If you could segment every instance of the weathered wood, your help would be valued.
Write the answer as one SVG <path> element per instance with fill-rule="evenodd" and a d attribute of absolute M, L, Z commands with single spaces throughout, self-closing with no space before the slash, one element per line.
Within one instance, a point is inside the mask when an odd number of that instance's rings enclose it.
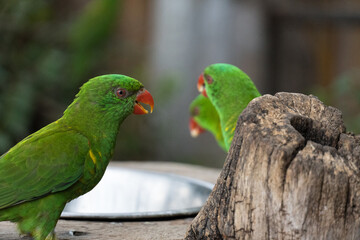
<path fill-rule="evenodd" d="M 253 100 L 240 116 L 238 122 L 232 145 L 219 178 L 206 204 L 191 224 L 185 239 L 331 239 L 360 239 L 360 190 L 359 177 L 360 155 L 360 137 L 346 133 L 340 110 L 325 105 L 315 97 L 289 93 L 279 93 L 274 96 L 267 95 Z"/>

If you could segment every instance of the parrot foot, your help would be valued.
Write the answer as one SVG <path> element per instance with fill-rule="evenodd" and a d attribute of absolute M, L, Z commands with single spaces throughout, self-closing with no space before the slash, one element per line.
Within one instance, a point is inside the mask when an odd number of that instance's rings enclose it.
<path fill-rule="evenodd" d="M 37 228 L 32 235 L 33 235 L 34 240 L 58 240 L 58 238 L 57 238 L 55 233 L 54 230 L 52 231 L 45 237 L 44 234 L 40 228 Z"/>
<path fill-rule="evenodd" d="M 58 238 L 56 236 L 55 232 L 53 231 L 44 239 L 47 240 L 58 240 Z"/>

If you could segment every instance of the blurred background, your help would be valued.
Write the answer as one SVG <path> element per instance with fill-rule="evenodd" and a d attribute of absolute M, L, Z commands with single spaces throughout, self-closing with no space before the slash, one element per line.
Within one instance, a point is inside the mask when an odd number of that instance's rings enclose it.
<path fill-rule="evenodd" d="M 343 113 L 348 132 L 360 133 L 360 2 L 356 0 L 339 1 L 333 0 L 309 1 L 191 0 L 42 0 L 0 0 L 0 155 L 26 136 L 60 117 L 83 83 L 94 76 L 110 73 L 119 73 L 132 76 L 142 82 L 155 98 L 155 111 L 150 115 L 129 117 L 121 127 L 113 160 L 170 161 L 198 164 L 214 167 L 222 167 L 226 155 L 219 147 L 208 132 L 195 139 L 191 138 L 188 129 L 188 105 L 197 95 L 196 82 L 199 75 L 207 65 L 219 62 L 231 63 L 241 68 L 251 77 L 262 94 L 273 94 L 280 91 L 298 92 L 315 95 L 327 104 L 339 108 Z"/>

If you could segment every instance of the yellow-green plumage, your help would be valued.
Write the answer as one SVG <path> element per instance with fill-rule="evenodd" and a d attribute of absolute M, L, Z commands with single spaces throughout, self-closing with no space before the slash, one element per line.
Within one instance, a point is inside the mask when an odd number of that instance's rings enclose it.
<path fill-rule="evenodd" d="M 0 221 L 6 220 L 16 222 L 21 233 L 32 235 L 36 240 L 49 239 L 55 239 L 54 228 L 61 213 L 66 203 L 71 200 L 91 190 L 101 179 L 112 155 L 115 144 L 115 140 L 121 123 L 134 109 L 135 100 L 138 92 L 143 88 L 142 84 L 136 80 L 122 75 L 104 75 L 90 80 L 84 84 L 73 103 L 65 111 L 63 117 L 24 139 L 0 157 Z M 120 99 L 115 92 L 117 88 L 125 89 L 129 95 Z"/>

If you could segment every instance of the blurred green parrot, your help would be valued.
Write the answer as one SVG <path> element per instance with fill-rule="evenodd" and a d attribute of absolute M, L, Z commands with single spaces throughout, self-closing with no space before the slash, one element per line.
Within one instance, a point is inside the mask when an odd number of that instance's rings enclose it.
<path fill-rule="evenodd" d="M 220 120 L 221 130 L 226 151 L 230 148 L 238 118 L 241 113 L 252 99 L 261 96 L 253 82 L 245 73 L 235 66 L 223 63 L 216 63 L 218 64 L 213 64 L 205 68 L 204 72 L 199 77 L 197 85 L 198 89 L 203 95 L 208 98 L 218 113 L 218 117 Z M 217 118 L 209 118 L 209 121 L 217 121 Z"/>
<path fill-rule="evenodd" d="M 111 74 L 93 78 L 82 86 L 74 101 L 68 107 L 61 118 L 27 137 L 20 142 L 0 157 L 0 221 L 8 221 L 17 222 L 19 231 L 23 234 L 31 235 L 35 240 L 51 240 L 56 239 L 54 229 L 65 204 L 71 200 L 89 191 L 96 186 L 102 177 L 113 153 L 117 134 L 120 126 L 126 117 L 132 113 L 137 114 L 145 114 L 149 112 L 139 103 L 148 104 L 153 109 L 154 102 L 152 97 L 139 81 L 123 75 Z"/>
<path fill-rule="evenodd" d="M 200 94 L 194 99 L 190 105 L 190 119 L 189 126 L 190 132 L 192 137 L 196 137 L 200 134 L 206 130 L 213 134 L 219 146 L 226 152 L 226 149 L 224 140 L 221 129 L 220 120 L 219 116 L 215 108 L 212 104 L 208 98 Z"/>

